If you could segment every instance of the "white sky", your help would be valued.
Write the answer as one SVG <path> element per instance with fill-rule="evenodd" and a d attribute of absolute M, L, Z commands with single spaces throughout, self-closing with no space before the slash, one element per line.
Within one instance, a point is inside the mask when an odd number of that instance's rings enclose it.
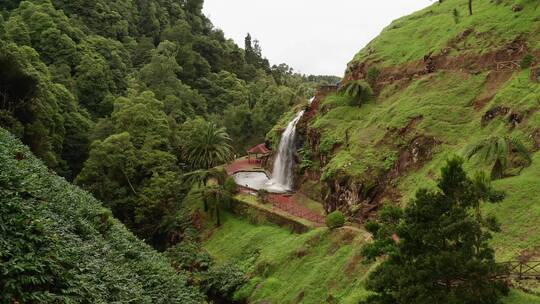
<path fill-rule="evenodd" d="M 260 41 L 264 56 L 268 58 L 272 64 L 286 63 L 297 71 L 308 74 L 321 74 L 342 76 L 347 64 L 361 48 L 374 38 L 393 20 L 423 8 L 431 4 L 430 0 L 253 0 L 206 0 L 204 10 L 215 26 L 222 29 L 227 37 L 235 40 L 239 46 L 244 47 L 244 38 L 248 32 Z"/>

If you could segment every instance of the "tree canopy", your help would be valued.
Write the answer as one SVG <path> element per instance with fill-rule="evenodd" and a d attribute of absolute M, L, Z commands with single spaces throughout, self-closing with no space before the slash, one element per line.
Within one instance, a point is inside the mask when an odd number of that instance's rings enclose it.
<path fill-rule="evenodd" d="M 380 222 L 371 222 L 366 227 L 374 236 L 375 241 L 363 248 L 363 255 L 371 259 L 384 255 L 385 259 L 369 277 L 366 287 L 375 293 L 365 303 L 499 303 L 499 299 L 507 292 L 506 284 L 498 276 L 504 269 L 495 263 L 494 252 L 488 242 L 491 238 L 490 230 L 498 228 L 494 221 L 488 226 L 471 212 L 486 196 L 466 174 L 462 167 L 462 159 L 450 159 L 442 169 L 437 191 L 422 189 L 404 210 L 394 207 L 387 207 L 380 213 Z"/>

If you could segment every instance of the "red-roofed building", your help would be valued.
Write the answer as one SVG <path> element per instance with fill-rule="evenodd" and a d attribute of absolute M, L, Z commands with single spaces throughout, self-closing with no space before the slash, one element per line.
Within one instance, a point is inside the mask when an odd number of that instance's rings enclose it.
<path fill-rule="evenodd" d="M 256 146 L 252 148 L 247 151 L 248 155 L 248 161 L 250 162 L 254 162 L 258 163 L 262 166 L 266 165 L 266 163 L 271 153 L 271 150 L 264 143 Z M 252 156 L 254 156 L 253 160 L 252 161 Z"/>

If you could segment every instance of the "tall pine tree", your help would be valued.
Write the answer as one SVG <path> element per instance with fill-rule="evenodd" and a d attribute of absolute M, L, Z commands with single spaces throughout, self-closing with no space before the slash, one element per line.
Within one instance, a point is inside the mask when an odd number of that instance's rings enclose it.
<path fill-rule="evenodd" d="M 487 304 L 499 303 L 500 297 L 506 293 L 508 289 L 504 282 L 497 278 L 503 269 L 495 263 L 494 252 L 487 242 L 491 237 L 490 230 L 496 230 L 496 225 L 487 225 L 475 217 L 474 207 L 486 197 L 485 190 L 475 184 L 466 174 L 462 168 L 462 160 L 457 158 L 449 161 L 442 171 L 442 176 L 438 184 L 439 191 L 419 190 L 414 199 L 405 210 L 394 207 L 387 207 L 381 212 L 380 221 L 369 223 L 366 228 L 373 233 L 375 241 L 363 248 L 363 256 L 372 259 L 385 255 L 385 260 L 370 275 L 367 282 L 367 288 L 375 293 L 367 299 L 364 303 L 392 304 L 397 303 L 410 304 L 434 303 Z"/>

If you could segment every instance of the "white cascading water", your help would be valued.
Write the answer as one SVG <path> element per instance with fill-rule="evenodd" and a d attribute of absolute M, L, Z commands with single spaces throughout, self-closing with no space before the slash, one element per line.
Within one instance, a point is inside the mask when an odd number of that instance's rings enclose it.
<path fill-rule="evenodd" d="M 234 178 L 237 184 L 252 189 L 257 190 L 264 189 L 272 193 L 283 193 L 293 191 L 293 174 L 294 158 L 296 139 L 296 128 L 297 124 L 305 112 L 301 110 L 288 125 L 281 138 L 278 149 L 278 153 L 274 163 L 272 177 L 269 179 L 266 173 L 261 171 L 247 172 L 238 172 L 234 174 Z M 313 97 L 309 102 L 310 106 L 314 99 Z"/>
<path fill-rule="evenodd" d="M 288 125 L 282 136 L 279 144 L 278 153 L 273 166 L 272 178 L 267 185 L 266 189 L 271 192 L 287 192 L 292 190 L 293 186 L 293 172 L 295 148 L 296 130 L 296 126 L 303 115 L 305 111 L 300 111 Z M 309 101 L 310 106 L 314 98 L 311 98 Z"/>
<path fill-rule="evenodd" d="M 278 153 L 273 166 L 272 178 L 269 182 L 267 189 L 270 191 L 281 192 L 291 191 L 293 187 L 293 171 L 295 147 L 296 129 L 296 125 L 303 115 L 305 111 L 300 111 L 288 125 L 283 133 L 279 144 Z"/>

